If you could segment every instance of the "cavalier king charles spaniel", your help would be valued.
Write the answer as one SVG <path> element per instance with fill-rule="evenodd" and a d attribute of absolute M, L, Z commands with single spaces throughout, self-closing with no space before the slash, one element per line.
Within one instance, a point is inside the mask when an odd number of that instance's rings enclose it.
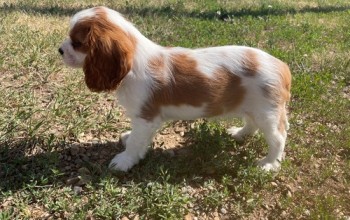
<path fill-rule="evenodd" d="M 205 117 L 232 116 L 243 118 L 245 123 L 243 127 L 232 127 L 226 131 L 239 142 L 247 135 L 253 135 L 258 129 L 263 133 L 269 147 L 267 156 L 259 161 L 258 165 L 267 171 L 275 171 L 280 169 L 287 135 L 288 125 L 286 105 L 290 98 L 291 74 L 288 66 L 278 59 L 258 49 L 242 46 L 228 46 L 194 49 L 188 49 L 180 47 L 163 47 L 153 42 L 140 33 L 138 29 L 118 12 L 105 7 L 95 7 L 78 12 L 72 18 L 70 24 L 69 38 L 64 41 L 58 50 L 65 64 L 72 67 L 83 69 L 86 85 L 92 92 L 116 92 L 119 102 L 126 110 L 127 116 L 131 118 L 132 130 L 121 135 L 121 140 L 126 150 L 115 156 L 110 163 L 109 168 L 113 170 L 128 171 L 144 157 L 154 135 L 164 122 L 168 120 L 190 120 Z"/>

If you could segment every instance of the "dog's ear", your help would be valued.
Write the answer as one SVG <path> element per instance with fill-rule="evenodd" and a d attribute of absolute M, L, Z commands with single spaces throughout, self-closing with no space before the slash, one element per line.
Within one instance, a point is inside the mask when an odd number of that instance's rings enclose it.
<path fill-rule="evenodd" d="M 87 56 L 84 63 L 83 70 L 85 74 L 85 81 L 89 89 L 94 92 L 111 91 L 116 89 L 122 80 L 130 70 L 132 66 L 132 61 L 134 53 L 135 47 L 134 43 L 128 35 L 120 28 L 106 19 L 98 17 L 100 18 L 91 19 L 89 32 L 87 36 L 87 42 L 89 49 Z"/>

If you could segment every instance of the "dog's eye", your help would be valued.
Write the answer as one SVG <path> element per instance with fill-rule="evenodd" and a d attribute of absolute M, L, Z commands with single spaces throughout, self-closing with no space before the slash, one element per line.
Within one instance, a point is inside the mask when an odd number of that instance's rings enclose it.
<path fill-rule="evenodd" d="M 81 42 L 73 41 L 71 44 L 73 48 L 78 48 L 82 46 L 82 43 Z"/>

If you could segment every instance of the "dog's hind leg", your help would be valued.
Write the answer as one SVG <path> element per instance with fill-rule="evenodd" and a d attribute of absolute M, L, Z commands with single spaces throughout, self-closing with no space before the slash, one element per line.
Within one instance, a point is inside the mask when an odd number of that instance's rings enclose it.
<path fill-rule="evenodd" d="M 286 111 L 284 108 L 283 110 L 279 109 L 277 114 L 268 114 L 259 116 L 255 118 L 258 128 L 262 131 L 269 147 L 267 156 L 259 161 L 258 165 L 262 167 L 265 171 L 278 171 L 280 168 L 286 141 L 287 135 L 288 122 L 287 120 Z"/>

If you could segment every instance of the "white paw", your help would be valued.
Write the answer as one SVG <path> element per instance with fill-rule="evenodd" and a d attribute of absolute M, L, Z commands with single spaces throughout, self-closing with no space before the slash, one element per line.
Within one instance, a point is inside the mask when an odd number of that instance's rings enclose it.
<path fill-rule="evenodd" d="M 265 158 L 263 159 L 258 162 L 258 166 L 262 168 L 263 170 L 269 172 L 267 171 L 278 172 L 281 168 L 281 162 L 278 160 L 272 161 L 274 162 L 269 161 Z"/>
<path fill-rule="evenodd" d="M 227 133 L 232 136 L 232 138 L 236 140 L 238 142 L 243 142 L 244 140 L 244 136 L 246 136 L 242 134 L 242 128 L 240 127 L 232 127 L 228 129 L 227 128 Z"/>
<path fill-rule="evenodd" d="M 109 169 L 116 171 L 121 171 L 125 172 L 132 168 L 133 166 L 139 162 L 139 159 L 131 156 L 127 153 L 125 151 L 121 153 L 116 155 L 112 160 L 109 165 Z"/>
<path fill-rule="evenodd" d="M 127 131 L 123 133 L 122 133 L 120 137 L 120 140 L 123 146 L 126 146 L 126 142 L 131 132 L 132 131 Z"/>

